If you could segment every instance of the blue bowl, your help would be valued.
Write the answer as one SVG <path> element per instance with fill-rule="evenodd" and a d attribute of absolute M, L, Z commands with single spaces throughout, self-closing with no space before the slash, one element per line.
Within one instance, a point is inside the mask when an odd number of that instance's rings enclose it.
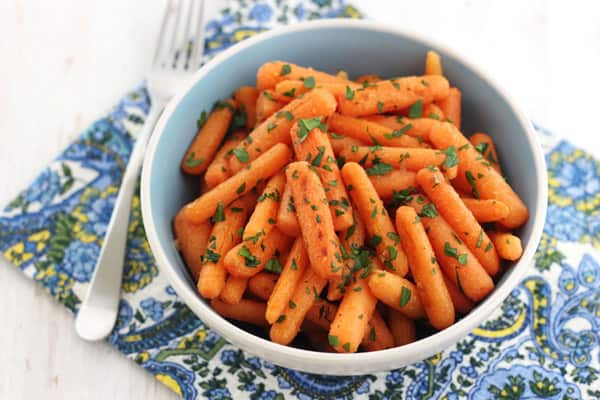
<path fill-rule="evenodd" d="M 209 326 L 234 344 L 247 351 L 283 366 L 320 374 L 360 374 L 396 368 L 426 358 L 453 344 L 473 330 L 493 312 L 517 284 L 532 259 L 541 235 L 546 211 L 547 189 L 546 171 L 542 150 L 530 123 L 499 86 L 454 52 L 411 34 L 368 21 L 326 20 L 300 24 L 260 34 L 225 51 L 198 71 L 187 88 L 171 101 L 160 118 L 148 148 L 142 179 L 142 207 L 144 223 L 150 244 L 162 275 L 167 278 L 183 301 Z M 180 169 L 180 160 L 196 132 L 196 121 L 201 111 L 210 109 L 215 101 L 228 97 L 238 86 L 255 84 L 256 71 L 265 61 L 284 60 L 334 73 L 341 67 L 354 77 L 367 73 L 373 73 L 386 77 L 423 74 L 425 53 L 431 49 L 437 51 L 443 59 L 444 73 L 452 84 L 461 89 L 463 96 L 463 132 L 470 134 L 477 130 L 487 132 L 494 140 L 505 172 L 510 182 L 530 210 L 529 222 L 518 231 L 525 249 L 522 258 L 507 270 L 492 294 L 469 314 L 452 326 L 409 345 L 370 353 L 344 354 L 319 353 L 276 344 L 245 331 L 216 314 L 197 293 L 195 285 L 174 245 L 172 219 L 183 205 L 194 199 L 199 183 L 197 178 L 184 175 Z"/>

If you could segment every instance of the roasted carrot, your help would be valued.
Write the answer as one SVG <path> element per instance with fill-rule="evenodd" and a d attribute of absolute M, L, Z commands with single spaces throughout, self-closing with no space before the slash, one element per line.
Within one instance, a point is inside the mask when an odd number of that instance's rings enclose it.
<path fill-rule="evenodd" d="M 315 325 L 327 332 L 329 331 L 332 322 L 334 318 L 337 313 L 337 306 L 334 304 L 329 302 L 322 299 L 317 299 L 306 314 L 305 319 Z"/>
<path fill-rule="evenodd" d="M 279 207 L 277 219 L 277 227 L 283 232 L 289 236 L 296 237 L 301 235 L 300 229 L 296 215 L 294 201 L 293 199 L 289 182 L 286 182 Z"/>
<path fill-rule="evenodd" d="M 257 200 L 256 206 L 252 212 L 247 224 L 244 229 L 243 240 L 249 247 L 255 246 L 258 242 L 263 240 L 275 227 L 277 215 L 279 208 L 281 196 L 285 183 L 285 173 L 282 170 L 269 180 L 265 188 Z"/>
<path fill-rule="evenodd" d="M 443 75 L 443 71 L 440 57 L 438 53 L 434 51 L 428 51 L 426 55 L 425 68 L 425 75 Z"/>
<path fill-rule="evenodd" d="M 353 200 L 361 219 L 364 223 L 368 232 L 370 241 L 376 249 L 379 258 L 385 266 L 399 276 L 404 276 L 408 271 L 407 258 L 391 220 L 382 202 L 369 179 L 366 171 L 359 164 L 352 162 L 345 164 L 342 170 L 343 179 Z"/>
<path fill-rule="evenodd" d="M 362 119 L 384 126 L 394 131 L 401 132 L 407 135 L 426 141 L 428 140 L 430 132 L 433 126 L 441 122 L 427 117 L 410 119 L 404 116 L 371 115 L 373 116 L 362 117 Z"/>
<path fill-rule="evenodd" d="M 265 90 L 261 91 L 256 101 L 255 111 L 256 115 L 256 124 L 261 124 L 265 120 L 271 116 L 284 107 L 288 103 L 279 99 L 280 96 L 275 92 L 271 90 Z"/>
<path fill-rule="evenodd" d="M 435 100 L 445 99 L 449 93 L 449 85 L 447 80 L 441 76 L 413 76 L 389 80 L 380 81 L 367 87 L 354 91 L 353 95 L 338 98 L 340 112 L 345 115 L 354 116 L 361 116 L 393 112 L 396 112 L 413 105 L 420 101 L 423 104 L 427 104 Z"/>
<path fill-rule="evenodd" d="M 443 110 L 438 106 L 434 103 L 431 103 L 424 106 L 423 105 L 422 114 L 422 118 L 420 119 L 430 119 L 439 121 L 443 121 L 445 120 L 445 116 Z"/>
<path fill-rule="evenodd" d="M 405 170 L 392 170 L 387 173 L 382 175 L 370 175 L 369 178 L 379 196 L 384 200 L 388 200 L 392 199 L 395 193 L 402 191 L 414 189 L 416 185 L 416 172 Z"/>
<path fill-rule="evenodd" d="M 487 161 L 491 164 L 492 167 L 501 175 L 503 175 L 499 161 L 495 145 L 491 137 L 486 134 L 481 132 L 477 132 L 470 136 L 469 139 L 471 143 L 475 148 L 483 157 Z"/>
<path fill-rule="evenodd" d="M 230 167 L 233 172 L 241 170 L 247 163 L 251 162 L 277 144 L 280 143 L 290 144 L 291 140 L 289 132 L 293 124 L 300 119 L 308 119 L 319 116 L 329 116 L 335 111 L 336 105 L 336 100 L 330 93 L 322 89 L 316 89 L 307 93 L 301 98 L 292 101 L 284 107 L 278 112 L 268 118 L 253 130 L 246 139 L 236 148 L 240 156 L 230 158 Z"/>
<path fill-rule="evenodd" d="M 413 208 L 406 206 L 400 206 L 396 213 L 396 225 L 403 244 L 407 249 L 412 275 L 416 283 L 417 293 L 422 303 L 430 323 L 435 329 L 443 329 L 453 324 L 455 319 L 454 307 L 447 289 L 443 280 L 443 276 L 423 226 Z"/>
<path fill-rule="evenodd" d="M 242 278 L 230 275 L 229 275 L 223 288 L 219 296 L 222 301 L 228 304 L 237 304 L 241 301 L 245 291 L 248 285 L 248 278 Z"/>
<path fill-rule="evenodd" d="M 452 186 L 446 181 L 440 171 L 435 168 L 430 169 L 423 169 L 417 173 L 417 182 L 422 189 L 435 206 L 437 210 L 458 236 L 462 240 L 484 268 L 490 276 L 494 276 L 499 270 L 499 259 L 495 249 L 491 241 L 473 215 L 463 202 Z"/>
<path fill-rule="evenodd" d="M 273 290 L 276 283 L 279 278 L 279 274 L 263 271 L 248 280 L 248 291 L 258 298 L 264 301 L 268 300 Z"/>
<path fill-rule="evenodd" d="M 239 131 L 231 134 L 231 135 L 223 144 L 206 170 L 204 177 L 207 187 L 207 189 L 211 189 L 224 181 L 231 176 L 229 170 L 228 161 L 231 151 L 241 143 L 241 141 L 247 136 L 243 131 Z"/>
<path fill-rule="evenodd" d="M 389 309 L 388 324 L 394 340 L 394 344 L 396 347 L 411 343 L 416 341 L 416 330 L 414 321 L 406 317 L 401 313 L 394 309 Z"/>
<path fill-rule="evenodd" d="M 371 319 L 365 335 L 362 340 L 361 344 L 366 351 L 376 351 L 394 347 L 394 339 L 391 332 L 380 313 L 376 309 Z"/>
<path fill-rule="evenodd" d="M 209 220 L 199 224 L 193 224 L 187 217 L 184 212 L 180 211 L 176 216 L 174 220 L 174 230 L 177 246 L 182 255 L 188 269 L 195 281 L 197 281 L 202 267 L 202 256 L 206 250 L 212 226 Z"/>
<path fill-rule="evenodd" d="M 490 199 L 485 200 L 481 199 L 467 198 L 463 197 L 462 200 L 465 205 L 472 213 L 478 222 L 483 223 L 499 221 L 507 217 L 510 211 L 507 205 L 498 200 Z"/>
<path fill-rule="evenodd" d="M 444 275 L 444 281 L 449 294 L 455 309 L 459 313 L 464 315 L 470 312 L 474 306 L 474 304 L 457 286 L 453 281 L 448 278 L 448 276 Z"/>
<path fill-rule="evenodd" d="M 362 84 L 367 83 L 374 83 L 382 80 L 380 76 L 375 74 L 365 74 L 360 76 L 355 79 L 355 82 L 362 85 Z"/>
<path fill-rule="evenodd" d="M 291 156 L 291 152 L 288 146 L 284 144 L 277 144 L 267 151 L 247 168 L 237 173 L 184 207 L 183 212 L 190 221 L 194 223 L 200 223 L 205 221 L 213 215 L 217 209 L 219 203 L 227 204 L 251 190 L 255 187 L 257 183 L 274 175 L 287 163 Z"/>
<path fill-rule="evenodd" d="M 275 88 L 275 92 L 280 95 L 291 98 L 297 97 L 302 94 L 314 88 L 321 88 L 328 91 L 333 95 L 337 97 L 340 96 L 344 96 L 347 90 L 358 89 L 360 85 L 350 83 L 330 82 L 320 83 L 315 86 L 308 87 L 304 81 L 298 80 L 286 80 L 278 83 Z"/>
<path fill-rule="evenodd" d="M 276 88 L 277 83 L 286 80 L 300 80 L 306 83 L 307 86 L 313 86 L 324 83 L 348 83 L 348 80 L 327 73 L 304 67 L 295 64 L 282 61 L 275 61 L 263 64 L 259 69 L 257 73 L 257 86 L 260 90 Z"/>
<path fill-rule="evenodd" d="M 445 116 L 446 120 L 452 123 L 459 129 L 461 128 L 461 99 L 462 95 L 460 90 L 452 86 L 449 91 L 448 96 L 442 99 L 437 99 L 437 104 L 443 112 Z"/>
<path fill-rule="evenodd" d="M 218 103 L 214 110 L 210 114 L 204 123 L 200 125 L 196 136 L 190 145 L 185 154 L 181 163 L 182 170 L 188 174 L 199 175 L 205 171 L 215 155 L 219 146 L 226 134 L 234 114 L 237 104 L 233 99 L 229 99 Z"/>
<path fill-rule="evenodd" d="M 475 198 L 488 199 L 496 199 L 507 205 L 510 211 L 508 216 L 499 222 L 507 228 L 518 228 L 528 220 L 528 210 L 524 203 L 504 179 L 481 155 L 460 132 L 450 124 L 444 123 L 433 129 L 430 138 L 433 144 L 438 148 L 444 149 L 453 145 L 457 150 L 459 160 L 457 177 L 454 182 L 471 189 L 471 193 Z"/>
<path fill-rule="evenodd" d="M 306 161 L 290 163 L 286 171 L 287 180 L 290 184 L 300 228 L 309 257 L 312 268 L 325 279 L 339 277 L 342 271 L 342 263 L 337 236 L 336 236 L 332 218 L 324 188 L 317 174 Z"/>
<path fill-rule="evenodd" d="M 331 144 L 334 154 L 338 155 L 342 151 L 347 148 L 348 150 L 353 146 L 365 146 L 368 144 L 364 142 L 351 137 L 341 135 L 330 131 L 328 134 L 329 140 Z"/>
<path fill-rule="evenodd" d="M 238 102 L 239 106 L 246 114 L 246 121 L 245 125 L 247 130 L 253 129 L 256 124 L 256 104 L 259 93 L 258 89 L 252 86 L 242 86 L 235 91 L 234 95 L 234 99 Z"/>
<path fill-rule="evenodd" d="M 523 252 L 522 244 L 520 238 L 510 233 L 504 232 L 499 232 L 491 231 L 487 232 L 494 245 L 497 250 L 499 256 L 503 259 L 507 260 L 514 261 L 518 260 L 521 256 Z"/>
<path fill-rule="evenodd" d="M 371 290 L 375 297 L 390 307 L 399 311 L 404 315 L 412 319 L 417 319 L 425 316 L 425 310 L 421 301 L 418 295 L 416 286 L 411 282 L 404 278 L 395 275 L 389 272 L 382 270 L 377 270 L 370 275 L 368 283 Z"/>
<path fill-rule="evenodd" d="M 255 325 L 262 326 L 268 326 L 264 316 L 265 310 L 265 303 L 246 299 L 243 299 L 238 303 L 234 305 L 226 303 L 218 299 L 213 299 L 211 302 L 211 307 L 219 314 L 227 318 L 245 322 Z"/>

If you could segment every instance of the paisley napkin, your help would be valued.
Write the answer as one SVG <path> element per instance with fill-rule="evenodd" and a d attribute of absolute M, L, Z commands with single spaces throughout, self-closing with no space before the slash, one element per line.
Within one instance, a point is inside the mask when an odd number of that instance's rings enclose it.
<path fill-rule="evenodd" d="M 180 300 L 157 269 L 142 227 L 139 196 L 134 198 L 130 220 L 118 323 L 107 341 L 183 398 L 236 399 L 415 399 L 600 399 L 600 203 L 600 163 L 581 150 L 536 126 L 545 148 L 550 190 L 548 215 L 542 241 L 527 276 L 490 319 L 454 346 L 430 358 L 401 369 L 371 375 L 347 377 L 318 376 L 282 368 L 236 349 L 202 323 Z M 143 85 L 124 96 L 107 115 L 94 123 L 0 213 L 0 252 L 25 274 L 44 287 L 51 296 L 76 313 L 90 281 L 126 162 L 149 105 Z M 341 0 L 284 1 L 280 0 L 237 0 L 207 24 L 206 58 L 233 44 L 272 27 L 308 19 L 330 17 L 361 17 L 357 9 Z"/>

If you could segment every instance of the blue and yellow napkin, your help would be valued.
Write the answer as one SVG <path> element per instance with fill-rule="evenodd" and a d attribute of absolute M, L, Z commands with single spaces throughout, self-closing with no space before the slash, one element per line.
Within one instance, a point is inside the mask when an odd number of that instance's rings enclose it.
<path fill-rule="evenodd" d="M 600 163 L 583 151 L 537 127 L 544 146 L 549 176 L 549 208 L 543 238 L 527 276 L 490 319 L 454 346 L 433 357 L 401 369 L 370 375 L 350 377 L 318 376 L 278 367 L 233 347 L 202 323 L 180 300 L 156 268 L 142 225 L 139 197 L 134 197 L 129 229 L 118 323 L 108 340 L 115 347 L 184 398 L 280 400 L 284 398 L 311 399 L 463 399 L 600 399 L 600 268 L 598 253 L 600 246 Z M 0 253 L 72 311 L 76 312 L 87 290 L 115 200 L 119 183 L 136 135 L 142 125 L 150 103 L 143 85 L 123 97 L 110 113 L 93 124 L 0 213 Z M 279 0 L 237 0 L 207 24 L 207 58 L 248 37 L 276 26 L 314 18 L 361 17 L 356 9 L 340 0 L 285 1 Z"/>

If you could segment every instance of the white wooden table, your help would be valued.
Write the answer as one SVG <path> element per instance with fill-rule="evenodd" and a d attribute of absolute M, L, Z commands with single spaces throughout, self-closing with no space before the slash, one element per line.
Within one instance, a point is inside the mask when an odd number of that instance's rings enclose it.
<path fill-rule="evenodd" d="M 73 0 L 2 0 L 0 7 L 0 205 L 6 204 L 42 167 L 127 90 L 139 82 L 149 62 L 163 5 L 160 0 L 84 2 Z M 382 0 L 354 0 L 371 18 L 423 33 L 464 53 L 503 83 L 535 120 L 600 156 L 600 133 L 597 127 L 598 109 L 597 96 L 600 86 L 600 10 L 597 2 L 585 1 L 444 1 L 394 2 Z M 89 344 L 75 336 L 71 315 L 5 261 L 0 260 L 0 316 L 3 328 L 0 332 L 0 399 L 166 399 L 175 397 L 148 374 L 105 344 Z M 221 0 L 209 0 L 209 13 L 219 8 Z"/>

